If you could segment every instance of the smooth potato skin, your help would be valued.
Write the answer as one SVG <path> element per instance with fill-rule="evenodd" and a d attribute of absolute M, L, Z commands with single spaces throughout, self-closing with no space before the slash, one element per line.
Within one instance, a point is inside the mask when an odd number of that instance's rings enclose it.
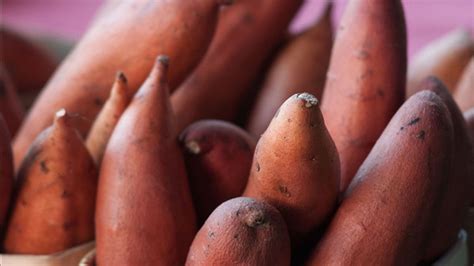
<path fill-rule="evenodd" d="M 17 94 L 13 83 L 7 71 L 1 63 L 0 65 L 0 111 L 6 123 L 11 136 L 15 135 L 22 122 L 24 114 L 23 108 L 21 105 L 20 100 Z"/>
<path fill-rule="evenodd" d="M 247 183 L 256 143 L 255 139 L 242 129 L 228 122 L 216 120 L 202 120 L 192 124 L 183 131 L 180 136 L 181 147 L 183 151 L 193 199 L 198 217 L 198 223 L 202 225 L 207 218 L 215 208 L 225 201 L 242 195 Z"/>
<path fill-rule="evenodd" d="M 183 160 L 179 147 L 169 100 L 166 78 L 167 61 L 166 57 L 160 57 L 147 80 L 137 93 L 116 126 L 106 150 L 102 163 L 99 181 L 96 217 L 97 265 L 184 265 L 188 249 L 196 232 L 196 219 Z"/>
<path fill-rule="evenodd" d="M 341 194 L 346 189 L 359 167 L 367 156 L 376 141 L 388 123 L 403 101 L 406 75 L 407 53 L 406 31 L 402 5 L 400 0 L 363 1 L 357 0 L 350 0 L 347 5 L 339 27 L 334 45 L 321 108 L 329 131 L 334 140 L 340 156 L 341 164 Z"/>
<path fill-rule="evenodd" d="M 453 124 L 454 140 L 454 163 L 449 173 L 449 178 L 443 190 L 442 199 L 438 216 L 435 219 L 435 226 L 430 235 L 431 236 L 424 256 L 424 260 L 430 262 L 434 261 L 454 245 L 458 238 L 458 234 L 461 229 L 469 208 L 474 188 L 474 150 L 468 127 L 461 111 L 455 102 L 450 93 L 443 83 L 438 79 L 434 77 L 429 77 L 420 84 L 421 89 L 429 90 L 437 94 L 443 101 L 449 110 Z"/>
<path fill-rule="evenodd" d="M 63 62 L 42 92 L 29 113 L 14 142 L 14 151 L 15 161 L 21 160 L 30 144 L 37 134 L 51 123 L 51 115 L 60 108 L 65 108 L 72 113 L 76 113 L 84 118 L 77 120 L 76 128 L 85 136 L 110 93 L 111 85 L 110 79 L 119 69 L 128 75 L 130 88 L 134 93 L 145 79 L 158 54 L 166 54 L 175 62 L 170 74 L 170 88 L 175 89 L 197 64 L 206 51 L 214 32 L 221 0 L 184 0 L 162 1 L 136 0 L 134 1 L 117 1 L 109 2 L 107 9 L 96 19 L 91 27 L 69 56 Z"/>
<path fill-rule="evenodd" d="M 326 78 L 326 73 L 328 69 L 333 41 L 333 28 L 331 19 L 332 3 L 328 1 L 326 8 L 321 17 L 317 20 L 315 24 L 304 32 L 292 38 L 288 42 L 277 55 L 268 72 L 262 87 L 252 108 L 246 128 L 255 136 L 259 136 L 265 131 L 278 108 L 286 99 L 292 95 L 301 91 L 306 91 L 321 99 Z"/>
<path fill-rule="evenodd" d="M 215 36 L 206 55 L 196 69 L 172 96 L 172 104 L 178 120 L 178 131 L 182 130 L 195 121 L 203 119 L 218 119 L 232 121 L 237 119 L 242 107 L 252 93 L 253 84 L 264 66 L 267 59 L 285 36 L 288 27 L 293 17 L 304 0 L 280 0 L 277 5 L 274 0 L 238 0 L 229 8 L 221 13 Z"/>
<path fill-rule="evenodd" d="M 280 213 L 272 206 L 266 203 L 249 198 L 242 197 L 229 200 L 220 205 L 211 215 L 197 234 L 190 249 L 185 266 L 200 265 L 237 265 L 286 266 L 290 265 L 290 242 L 287 229 L 284 221 Z"/>
<path fill-rule="evenodd" d="M 244 194 L 246 196 L 266 201 L 274 206 L 281 212 L 287 223 L 293 247 L 297 247 L 301 244 L 330 217 L 335 209 L 338 195 L 340 169 L 338 155 L 334 144 L 324 124 L 324 120 L 318 106 L 317 99 L 309 94 L 303 93 L 293 95 L 280 107 L 267 130 L 258 141 L 248 182 Z"/>
<path fill-rule="evenodd" d="M 449 91 L 454 92 L 460 79 L 464 69 L 474 55 L 474 42 L 468 29 L 458 29 L 450 32 L 429 44 L 421 50 L 412 58 L 408 68 L 407 85 L 407 97 L 408 97 L 419 91 L 419 83 L 429 76 L 436 76 L 445 84 Z"/>
<path fill-rule="evenodd" d="M 462 111 L 466 111 L 474 106 L 474 54 L 469 63 L 465 68 L 456 90 L 454 93 L 454 98 Z"/>
<path fill-rule="evenodd" d="M 6 223 L 7 213 L 9 206 L 10 201 L 13 188 L 14 173 L 13 168 L 13 158 L 11 146 L 11 138 L 6 123 L 1 114 L 0 115 L 0 234 L 4 235 L 3 234 L 5 227 Z"/>
<path fill-rule="evenodd" d="M 130 102 L 133 95 L 129 91 L 126 78 L 124 74 L 120 72 L 117 75 L 110 95 L 104 106 L 96 118 L 86 139 L 85 145 L 90 152 L 95 162 L 100 166 L 107 144 L 118 121 Z"/>
<path fill-rule="evenodd" d="M 33 144 L 21 165 L 18 175 L 4 244 L 4 248 L 7 253 L 20 254 L 50 254 L 68 249 L 94 239 L 94 212 L 97 183 L 97 169 L 78 132 L 72 127 L 71 118 L 67 113 L 60 117 L 56 117 L 54 124 L 40 134 Z"/>
<path fill-rule="evenodd" d="M 358 171 L 345 194 L 344 198 L 324 237 L 315 249 L 307 265 L 416 265 L 422 258 L 429 235 L 432 231 L 440 200 L 440 194 L 446 183 L 453 159 L 453 127 L 449 111 L 439 97 L 434 93 L 426 91 L 412 96 L 397 112 Z"/>

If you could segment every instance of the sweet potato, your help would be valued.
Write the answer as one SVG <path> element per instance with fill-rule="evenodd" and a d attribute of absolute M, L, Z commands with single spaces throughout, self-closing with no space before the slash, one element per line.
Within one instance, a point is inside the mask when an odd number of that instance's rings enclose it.
<path fill-rule="evenodd" d="M 242 129 L 228 122 L 216 120 L 203 120 L 192 124 L 183 131 L 180 136 L 180 140 L 184 154 L 185 162 L 190 182 L 191 191 L 193 196 L 199 224 L 203 223 L 214 209 L 226 200 L 242 195 L 244 189 L 248 179 L 249 174 L 256 143 L 255 139 Z"/>
<path fill-rule="evenodd" d="M 466 111 L 470 108 L 474 107 L 474 55 L 470 61 L 470 62 L 463 71 L 463 73 L 456 90 L 454 93 L 454 98 L 462 111 Z"/>
<path fill-rule="evenodd" d="M 436 212 L 440 201 L 440 194 L 448 177 L 453 157 L 453 126 L 449 111 L 439 97 L 433 92 L 425 91 L 412 96 L 396 113 L 353 179 L 337 212 L 323 238 L 314 251 L 307 265 L 416 265 L 422 257 L 429 235 L 432 231 Z"/>
<path fill-rule="evenodd" d="M 333 31 L 331 18 L 332 6 L 332 2 L 328 1 L 324 13 L 313 26 L 301 34 L 296 36 L 289 41 L 276 57 L 266 76 L 263 86 L 251 111 L 247 125 L 249 132 L 256 136 L 260 136 L 266 129 L 279 106 L 290 96 L 302 90 L 306 91 L 321 99 L 329 63 L 333 40 Z"/>
<path fill-rule="evenodd" d="M 3 235 L 4 229 L 5 228 L 7 212 L 9 207 L 12 191 L 14 177 L 13 164 L 13 158 L 11 146 L 11 141 L 10 134 L 7 127 L 6 123 L 1 114 L 0 115 L 0 235 Z"/>
<path fill-rule="evenodd" d="M 109 139 L 120 117 L 130 102 L 133 95 L 129 91 L 127 84 L 127 80 L 125 76 L 122 72 L 118 72 L 113 86 L 109 98 L 95 120 L 86 140 L 86 146 L 97 164 L 100 165 Z"/>
<path fill-rule="evenodd" d="M 78 114 L 85 118 L 77 121 L 76 128 L 85 136 L 99 111 L 110 93 L 110 77 L 120 70 L 127 74 L 131 91 L 135 92 L 145 79 L 153 63 L 155 57 L 159 54 L 167 54 L 175 63 L 170 75 L 170 88 L 175 89 L 197 64 L 206 51 L 213 35 L 220 5 L 230 2 L 229 0 L 184 0 L 162 1 L 136 0 L 134 1 L 109 1 L 107 9 L 98 17 L 79 43 L 58 69 L 33 106 L 14 143 L 14 156 L 16 161 L 22 159 L 27 148 L 39 132 L 51 123 L 50 115 L 59 108 L 65 108 L 70 112 Z"/>
<path fill-rule="evenodd" d="M 195 121 L 205 119 L 235 120 L 248 97 L 252 92 L 253 84 L 258 77 L 266 60 L 271 55 L 273 50 L 285 36 L 289 24 L 303 1 L 299 0 L 281 0 L 277 3 L 273 0 L 237 0 L 231 8 L 222 11 L 214 39 L 206 55 L 196 69 L 172 96 L 172 104 L 178 119 L 178 130 L 182 130 Z"/>
<path fill-rule="evenodd" d="M 404 99 L 406 67 L 406 34 L 403 8 L 400 0 L 390 0 L 370 1 L 350 0 L 347 5 L 342 18 L 335 41 L 321 107 L 330 133 L 334 140 L 340 156 L 341 166 L 341 193 L 345 190 L 376 141 Z"/>
<path fill-rule="evenodd" d="M 437 76 L 446 86 L 452 92 L 456 89 L 458 82 L 461 77 L 463 70 L 467 65 L 474 54 L 474 41 L 468 30 L 462 29 L 457 29 L 445 35 L 429 44 L 415 55 L 409 64 L 407 80 L 407 98 L 417 92 L 419 83 L 429 76 Z"/>
<path fill-rule="evenodd" d="M 290 242 L 287 229 L 284 221 L 280 213 L 272 205 L 249 198 L 240 197 L 229 200 L 220 205 L 211 215 L 196 236 L 190 249 L 186 263 L 187 266 L 198 265 L 248 265 L 271 266 L 285 266 L 290 265 Z"/>
<path fill-rule="evenodd" d="M 449 177 L 443 189 L 442 200 L 439 210 L 439 214 L 434 220 L 436 221 L 434 229 L 430 234 L 430 239 L 424 257 L 425 261 L 432 262 L 443 254 L 454 245 L 458 238 L 458 234 L 466 217 L 471 202 L 472 192 L 474 188 L 474 150 L 469 131 L 462 113 L 444 84 L 438 79 L 433 77 L 429 77 L 420 84 L 421 89 L 429 90 L 435 93 L 443 100 L 449 111 L 453 123 L 454 141 L 453 145 L 454 149 L 453 165 L 449 173 Z"/>
<path fill-rule="evenodd" d="M 12 136 L 14 136 L 21 124 L 24 114 L 23 108 L 21 104 L 13 83 L 8 73 L 4 67 L 0 63 L 0 112 L 3 116 L 7 125 L 9 131 Z"/>
<path fill-rule="evenodd" d="M 323 118 L 318 106 L 318 101 L 313 95 L 306 93 L 292 95 L 280 108 L 268 128 L 258 141 L 248 182 L 244 194 L 246 196 L 264 200 L 276 207 L 282 214 L 288 226 L 290 236 L 295 247 L 306 241 L 307 237 L 326 221 L 335 209 L 338 194 L 340 170 L 338 155 L 334 144 L 325 126 Z"/>
<path fill-rule="evenodd" d="M 183 159 L 179 147 L 169 100 L 169 89 L 167 81 L 168 58 L 160 55 L 148 78 L 139 90 L 117 124 L 104 154 L 99 181 L 96 217 L 97 265 L 182 265 L 185 261 L 187 252 L 196 231 L 196 220 Z"/>
<path fill-rule="evenodd" d="M 78 132 L 72 125 L 70 115 L 63 109 L 56 113 L 53 125 L 42 132 L 33 143 L 21 165 L 17 178 L 17 184 L 15 188 L 12 208 L 4 243 L 5 252 L 17 254 L 49 254 L 65 250 L 94 239 L 94 211 L 97 182 L 97 169 Z"/>

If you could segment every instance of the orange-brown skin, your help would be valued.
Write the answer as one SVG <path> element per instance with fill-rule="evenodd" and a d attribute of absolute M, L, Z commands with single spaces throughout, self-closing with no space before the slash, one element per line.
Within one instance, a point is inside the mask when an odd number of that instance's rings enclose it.
<path fill-rule="evenodd" d="M 8 210 L 11 196 L 14 177 L 13 164 L 13 158 L 11 146 L 11 141 L 10 134 L 7 127 L 6 123 L 1 114 L 0 115 L 0 235 L 3 234 L 6 222 L 7 210 Z"/>
<path fill-rule="evenodd" d="M 127 80 L 125 76 L 122 72 L 118 72 L 108 100 L 96 118 L 92 126 L 85 143 L 97 165 L 100 165 L 108 142 L 118 121 L 130 102 L 133 95 L 129 91 L 127 84 Z"/>
<path fill-rule="evenodd" d="M 266 61 L 285 36 L 289 24 L 303 1 L 299 0 L 280 0 L 277 5 L 274 0 L 237 0 L 231 8 L 222 11 L 214 39 L 206 55 L 196 69 L 172 96 L 172 104 L 178 119 L 178 129 L 182 130 L 195 121 L 205 119 L 235 120 L 251 94 L 254 84 Z"/>
<path fill-rule="evenodd" d="M 174 61 L 174 66 L 170 73 L 170 89 L 175 89 L 197 64 L 206 51 L 213 35 L 220 5 L 230 0 L 184 0 L 162 1 L 137 0 L 133 1 L 110 1 L 108 8 L 96 19 L 91 27 L 69 56 L 64 61 L 36 101 L 14 142 L 14 153 L 15 161 L 23 158 L 27 148 L 39 132 L 50 124 L 52 113 L 61 108 L 65 108 L 72 113 L 76 113 L 85 118 L 77 121 L 76 128 L 85 136 L 110 93 L 111 86 L 110 77 L 120 70 L 127 74 L 131 91 L 135 92 L 145 79 L 154 62 L 154 58 L 159 54 L 167 54 Z"/>
<path fill-rule="evenodd" d="M 466 111 L 474 106 L 474 56 L 470 59 L 470 63 L 466 67 L 463 72 L 462 76 L 459 82 L 456 90 L 454 93 L 454 98 L 462 111 Z"/>
<path fill-rule="evenodd" d="M 412 96 L 397 112 L 358 171 L 345 194 L 343 201 L 325 234 L 306 265 L 416 265 L 421 259 L 433 226 L 433 220 L 438 209 L 440 194 L 448 177 L 453 157 L 453 128 L 449 111 L 439 97 L 434 93 L 426 91 Z"/>
<path fill-rule="evenodd" d="M 97 265 L 182 265 L 185 261 L 188 249 L 196 232 L 196 220 L 183 159 L 179 146 L 169 99 L 167 79 L 168 57 L 160 56 L 148 78 L 139 90 L 117 124 L 105 152 L 100 173 L 96 214 Z"/>
<path fill-rule="evenodd" d="M 326 78 L 326 73 L 328 69 L 333 41 L 333 28 L 331 19 L 332 6 L 332 2 L 328 2 L 325 10 L 323 14 L 313 26 L 301 34 L 292 38 L 284 48 L 280 51 L 266 75 L 266 79 L 249 116 L 249 120 L 246 126 L 249 132 L 256 136 L 260 136 L 266 129 L 279 106 L 290 96 L 300 91 L 306 91 L 321 99 Z"/>
<path fill-rule="evenodd" d="M 470 109 L 463 114 L 467 124 L 467 126 L 469 130 L 471 138 L 471 140 L 474 144 L 474 107 Z M 474 207 L 474 190 L 473 188 L 471 195 L 471 207 Z M 474 177 L 470 177 L 473 178 L 474 178 Z M 473 156 L 474 158 L 474 155 Z"/>
<path fill-rule="evenodd" d="M 406 34 L 403 10 L 401 0 L 390 0 L 368 1 L 351 0 L 347 4 L 344 14 L 340 23 L 333 50 L 321 107 L 327 126 L 339 152 L 341 164 L 341 193 L 346 189 L 359 167 L 367 156 L 376 141 L 404 99 L 406 67 Z"/>
<path fill-rule="evenodd" d="M 409 65 L 407 79 L 407 98 L 418 91 L 419 87 L 419 83 L 429 76 L 436 76 L 442 81 L 451 92 L 455 90 L 460 79 L 464 69 L 468 64 L 470 60 L 474 55 L 474 41 L 469 31 L 464 29 L 457 29 L 445 35 L 429 44 L 414 56 Z"/>
<path fill-rule="evenodd" d="M 0 38 L 1 42 L 0 49 L 0 63 L 3 64 L 11 76 L 11 78 L 19 93 L 26 93 L 30 92 L 34 93 L 38 93 L 43 87 L 54 72 L 58 65 L 58 61 L 45 49 L 27 37 L 16 31 L 1 24 L 0 29 Z"/>
<path fill-rule="evenodd" d="M 338 155 L 334 144 L 325 126 L 323 118 L 318 106 L 318 100 L 312 95 L 305 93 L 293 95 L 280 107 L 268 128 L 258 142 L 248 182 L 244 194 L 246 196 L 267 201 L 274 206 L 281 212 L 287 223 L 292 243 L 297 246 L 326 221 L 333 212 L 336 205 L 339 185 L 340 168 Z"/>
<path fill-rule="evenodd" d="M 185 162 L 198 218 L 199 225 L 203 223 L 215 208 L 223 202 L 232 198 L 240 196 L 243 192 L 247 183 L 256 143 L 255 139 L 242 129 L 228 122 L 216 120 L 202 120 L 192 124 L 183 131 L 180 136 L 180 140 L 184 154 Z"/>
<path fill-rule="evenodd" d="M 12 207 L 4 243 L 6 253 L 23 254 L 49 254 L 65 250 L 94 239 L 94 211 L 97 182 L 97 170 L 94 162 L 86 148 L 80 135 L 72 125 L 70 115 L 63 109 L 57 112 L 52 126 L 42 132 L 32 145 L 20 168 L 17 178 Z"/>
<path fill-rule="evenodd" d="M 20 126 L 23 119 L 24 113 L 23 107 L 22 107 L 18 96 L 13 83 L 8 73 L 1 63 L 0 65 L 0 112 L 4 118 L 11 136 L 14 136 Z"/>
<path fill-rule="evenodd" d="M 275 266 L 286 266 L 290 265 L 290 242 L 287 229 L 284 221 L 281 215 L 276 208 L 264 202 L 249 198 L 239 197 L 227 201 L 220 205 L 210 216 L 197 234 L 190 249 L 185 266 L 191 266 L 200 265 L 204 266 L 211 265 L 244 265 Z"/>
<path fill-rule="evenodd" d="M 454 245 L 458 238 L 458 234 L 467 215 L 474 189 L 474 150 L 470 135 L 469 130 L 462 113 L 444 84 L 438 79 L 434 77 L 429 77 L 420 84 L 421 90 L 429 90 L 437 94 L 443 101 L 449 110 L 453 124 L 454 140 L 454 163 L 449 173 L 449 178 L 443 189 L 442 199 L 438 215 L 434 220 L 436 221 L 434 229 L 430 234 L 430 239 L 424 257 L 425 261 L 432 262 Z"/>

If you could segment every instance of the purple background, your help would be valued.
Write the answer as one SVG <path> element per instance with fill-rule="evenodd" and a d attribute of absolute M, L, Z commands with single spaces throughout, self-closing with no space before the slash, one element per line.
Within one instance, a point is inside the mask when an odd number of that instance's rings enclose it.
<path fill-rule="evenodd" d="M 61 35 L 71 39 L 76 39 L 80 37 L 93 17 L 96 10 L 103 0 L 1 0 L 1 16 L 2 22 L 30 32 L 42 32 Z M 412 54 L 428 42 L 453 29 L 460 27 L 470 28 L 472 33 L 474 26 L 474 0 L 403 0 L 408 27 L 409 45 L 409 53 Z M 316 19 L 325 1 L 321 0 L 306 0 L 303 8 L 292 26 L 292 30 L 300 30 Z M 335 11 L 334 18 L 338 21 L 347 0 L 335 0 Z"/>

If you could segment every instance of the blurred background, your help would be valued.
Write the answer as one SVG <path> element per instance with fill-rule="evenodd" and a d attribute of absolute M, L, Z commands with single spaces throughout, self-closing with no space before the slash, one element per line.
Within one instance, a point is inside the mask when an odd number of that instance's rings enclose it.
<path fill-rule="evenodd" d="M 95 13 L 104 0 L 0 0 L 1 16 L 1 22 L 19 30 L 35 34 L 45 34 L 53 36 L 59 36 L 71 41 L 79 39 L 84 32 Z M 453 29 L 461 27 L 470 28 L 471 34 L 474 27 L 474 0 L 403 0 L 408 28 L 409 46 L 409 54 L 412 55 L 426 44 Z M 299 31 L 303 29 L 317 18 L 325 1 L 321 0 L 306 0 L 304 5 L 292 26 L 292 31 Z M 335 0 L 335 11 L 334 16 L 336 24 L 342 14 L 343 9 L 347 0 Z"/>

